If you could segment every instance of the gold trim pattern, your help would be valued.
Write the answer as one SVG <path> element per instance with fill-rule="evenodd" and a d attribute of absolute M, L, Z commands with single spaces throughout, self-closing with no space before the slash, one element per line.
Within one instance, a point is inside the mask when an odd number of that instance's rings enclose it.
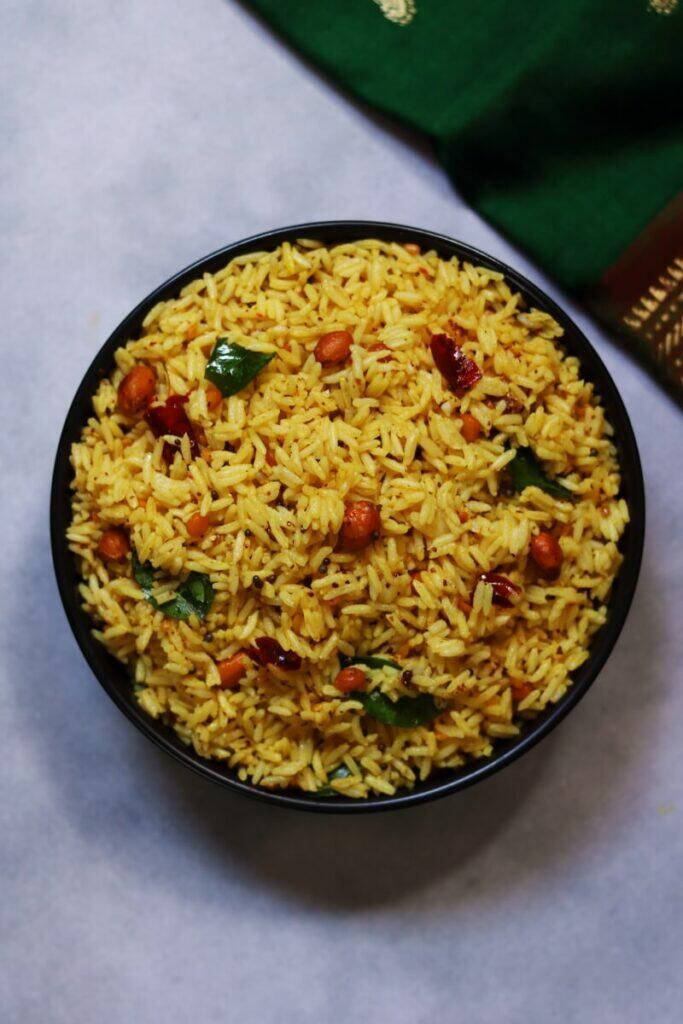
<path fill-rule="evenodd" d="M 389 20 L 395 24 L 402 26 L 410 24 L 417 12 L 416 4 L 415 0 L 373 0 L 379 7 L 383 15 Z"/>
<path fill-rule="evenodd" d="M 676 257 L 658 277 L 656 283 L 649 286 L 647 290 L 630 308 L 622 318 L 624 325 L 633 330 L 650 344 L 657 359 L 670 367 L 679 381 L 683 376 L 683 257 Z"/>
<path fill-rule="evenodd" d="M 584 297 L 598 317 L 631 339 L 631 348 L 637 341 L 637 352 L 660 371 L 660 379 L 667 383 L 676 400 L 683 406 L 683 191 L 673 197 L 622 252 L 617 260 Z"/>
<path fill-rule="evenodd" d="M 648 9 L 657 14 L 668 15 L 674 13 L 678 5 L 678 0 L 649 0 L 648 5 Z"/>

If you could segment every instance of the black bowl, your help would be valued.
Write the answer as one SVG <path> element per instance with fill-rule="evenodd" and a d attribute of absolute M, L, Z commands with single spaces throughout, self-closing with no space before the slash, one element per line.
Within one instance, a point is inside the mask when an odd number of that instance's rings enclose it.
<path fill-rule="evenodd" d="M 263 233 L 220 249 L 177 273 L 148 296 L 124 319 L 101 348 L 85 374 L 69 410 L 58 445 L 51 494 L 51 542 L 57 582 L 66 614 L 80 649 L 103 688 L 122 711 L 149 739 L 197 773 L 232 790 L 281 806 L 300 809 L 341 813 L 379 811 L 408 806 L 461 790 L 505 767 L 549 733 L 582 698 L 604 665 L 623 627 L 633 596 L 639 571 L 644 537 L 645 513 L 643 481 L 638 451 L 630 421 L 616 387 L 598 354 L 570 318 L 546 295 L 518 273 L 497 260 L 462 243 L 434 233 L 400 225 L 362 221 L 341 221 L 304 224 Z M 93 638 L 89 619 L 79 606 L 77 565 L 64 537 L 70 518 L 70 449 L 91 412 L 91 398 L 100 379 L 113 369 L 113 351 L 139 333 L 146 312 L 159 301 L 174 297 L 185 285 L 204 272 L 216 272 L 233 257 L 250 251 L 267 250 L 300 237 L 312 237 L 331 244 L 371 237 L 418 244 L 424 249 L 434 249 L 443 257 L 455 256 L 503 273 L 512 287 L 520 292 L 527 303 L 551 314 L 564 329 L 563 346 L 581 360 L 583 376 L 594 383 L 614 429 L 622 476 L 622 493 L 628 502 L 631 520 L 620 545 L 625 559 L 611 591 L 607 624 L 594 636 L 588 661 L 573 675 L 573 683 L 561 700 L 524 726 L 521 736 L 498 743 L 491 758 L 471 762 L 458 770 L 440 771 L 408 792 L 359 800 L 340 797 L 322 799 L 296 791 L 269 791 L 239 780 L 231 770 L 201 757 L 181 742 L 171 728 L 147 716 L 136 704 L 128 671 Z"/>

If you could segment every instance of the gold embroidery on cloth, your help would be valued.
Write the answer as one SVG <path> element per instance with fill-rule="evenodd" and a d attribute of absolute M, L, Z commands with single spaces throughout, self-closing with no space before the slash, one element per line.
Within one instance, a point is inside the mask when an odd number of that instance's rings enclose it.
<path fill-rule="evenodd" d="M 380 8 L 381 11 L 387 19 L 398 25 L 404 26 L 409 24 L 413 19 L 417 13 L 415 0 L 373 0 Z"/>
<path fill-rule="evenodd" d="M 653 348 L 657 358 L 668 365 L 678 379 L 683 379 L 683 257 L 677 257 L 637 301 L 623 318 L 624 324 L 634 330 L 648 341 Z"/>
<path fill-rule="evenodd" d="M 649 0 L 648 4 L 648 8 L 655 13 L 667 15 L 674 12 L 678 5 L 678 0 Z"/>

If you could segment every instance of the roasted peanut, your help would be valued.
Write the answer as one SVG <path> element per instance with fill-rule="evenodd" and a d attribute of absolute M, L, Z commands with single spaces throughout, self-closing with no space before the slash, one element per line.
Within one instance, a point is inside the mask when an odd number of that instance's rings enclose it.
<path fill-rule="evenodd" d="M 335 687 L 345 694 L 354 691 L 362 691 L 366 689 L 367 683 L 367 677 L 365 672 L 358 668 L 351 666 L 340 671 L 337 675 L 334 681 Z"/>
<path fill-rule="evenodd" d="M 247 668 L 247 658 L 241 651 L 229 658 L 219 661 L 216 666 L 221 680 L 221 687 L 224 689 L 232 689 L 236 687 L 245 673 Z"/>
<path fill-rule="evenodd" d="M 475 442 L 480 436 L 482 432 L 482 427 L 479 421 L 471 413 L 463 413 L 461 419 L 461 433 L 465 440 L 469 443 Z"/>
<path fill-rule="evenodd" d="M 547 572 L 555 572 L 560 568 L 563 556 L 561 548 L 556 538 L 550 532 L 541 532 L 532 538 L 530 544 L 530 555 L 539 568 Z"/>
<path fill-rule="evenodd" d="M 334 331 L 323 335 L 319 338 L 314 351 L 315 358 L 324 366 L 337 364 L 342 362 L 348 357 L 353 340 L 352 335 L 346 331 Z"/>
<path fill-rule="evenodd" d="M 192 538 L 201 538 L 206 532 L 210 524 L 209 518 L 196 511 L 190 518 L 187 523 L 186 526 L 188 533 Z"/>
<path fill-rule="evenodd" d="M 346 507 L 340 533 L 340 541 L 342 549 L 348 551 L 360 551 L 378 538 L 381 525 L 380 513 L 378 507 L 366 500 L 349 503 Z"/>
<path fill-rule="evenodd" d="M 132 368 L 125 376 L 119 386 L 117 394 L 118 409 L 126 415 L 131 416 L 144 410 L 154 395 L 156 388 L 156 377 L 153 370 L 148 366 L 140 364 Z"/>
<path fill-rule="evenodd" d="M 108 561 L 118 561 L 124 559 L 128 554 L 130 550 L 130 545 L 126 533 L 121 528 L 112 528 L 104 531 L 101 536 L 97 546 L 98 555 Z"/>
<path fill-rule="evenodd" d="M 223 400 L 223 396 L 220 390 L 214 384 L 207 382 L 205 389 L 207 405 L 210 411 L 214 411 L 219 408 Z"/>

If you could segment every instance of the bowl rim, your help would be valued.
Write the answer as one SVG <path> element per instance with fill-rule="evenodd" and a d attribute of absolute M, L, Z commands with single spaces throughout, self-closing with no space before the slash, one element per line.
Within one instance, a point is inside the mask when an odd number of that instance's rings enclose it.
<path fill-rule="evenodd" d="M 502 261 L 466 243 L 440 233 L 391 222 L 364 220 L 328 220 L 303 223 L 261 232 L 229 244 L 200 257 L 156 287 L 124 317 L 97 352 L 83 376 L 70 405 L 57 445 L 50 497 L 50 529 L 53 566 L 65 614 L 82 655 L 103 689 L 130 721 L 157 746 L 197 774 L 224 787 L 271 805 L 322 813 L 370 813 L 409 807 L 460 791 L 495 774 L 536 745 L 556 727 L 587 693 L 609 657 L 629 613 L 640 570 L 645 532 L 645 498 L 641 463 L 631 422 L 616 385 L 598 353 L 572 319 L 536 285 Z M 607 622 L 594 634 L 587 662 L 572 674 L 573 682 L 559 701 L 531 720 L 518 737 L 497 743 L 489 758 L 468 762 L 460 769 L 440 770 L 413 788 L 388 796 L 322 798 L 294 790 L 270 790 L 239 780 L 231 770 L 201 757 L 182 742 L 170 728 L 147 715 L 135 702 L 127 670 L 92 636 L 90 620 L 79 605 L 77 563 L 66 542 L 66 528 L 70 519 L 71 473 L 69 455 L 72 442 L 78 437 L 91 409 L 91 400 L 98 380 L 112 369 L 114 350 L 135 336 L 146 313 L 158 302 L 172 297 L 204 271 L 215 272 L 237 255 L 273 249 L 285 241 L 311 237 L 328 245 L 375 237 L 382 241 L 414 242 L 447 258 L 454 256 L 503 274 L 507 282 L 535 306 L 551 314 L 565 330 L 560 343 L 581 361 L 582 375 L 594 384 L 614 431 L 622 477 L 622 490 L 626 484 L 630 521 L 620 545 L 624 558 L 609 597 Z"/>

